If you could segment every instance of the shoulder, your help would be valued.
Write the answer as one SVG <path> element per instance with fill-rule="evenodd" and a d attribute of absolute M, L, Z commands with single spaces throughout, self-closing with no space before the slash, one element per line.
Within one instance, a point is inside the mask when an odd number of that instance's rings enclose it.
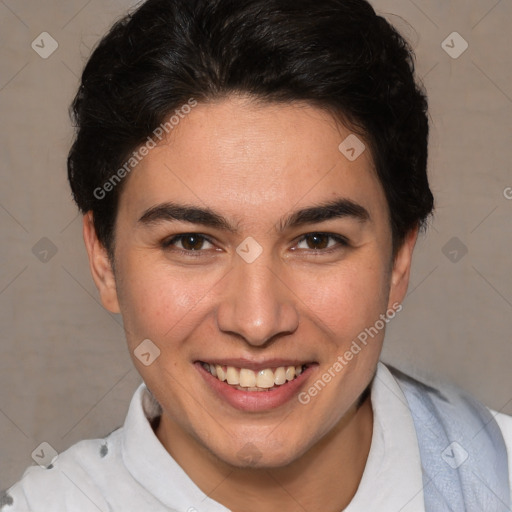
<path fill-rule="evenodd" d="M 501 430 L 509 451 L 512 451 L 512 416 L 511 416 L 491 410 L 490 411 L 492 415 L 493 415 Z"/>
<path fill-rule="evenodd" d="M 510 488 L 512 493 L 512 416 L 490 410 L 491 413 L 494 417 L 502 433 L 507 449 L 509 464 Z"/>
<path fill-rule="evenodd" d="M 111 474 L 118 473 L 121 460 L 121 428 L 105 438 L 81 441 L 60 454 L 48 468 L 40 466 L 31 466 L 25 472 L 21 480 L 2 495 L 0 499 L 0 511 L 5 512 L 58 512 L 70 510 L 78 510 L 86 512 L 102 510 L 106 511 L 110 510 L 104 496 L 105 487 L 112 484 Z"/>

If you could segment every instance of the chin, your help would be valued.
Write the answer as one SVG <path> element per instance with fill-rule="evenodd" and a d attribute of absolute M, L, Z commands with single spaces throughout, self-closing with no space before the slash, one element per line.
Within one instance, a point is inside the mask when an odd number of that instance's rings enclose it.
<path fill-rule="evenodd" d="M 288 438 L 286 444 L 278 444 L 274 439 L 271 445 L 266 440 L 253 442 L 249 441 L 241 445 L 241 448 L 235 452 L 224 453 L 214 452 L 215 456 L 227 464 L 236 468 L 245 469 L 262 469 L 281 468 L 286 466 L 293 462 L 303 454 L 305 450 L 299 451 L 296 443 L 291 442 Z"/>

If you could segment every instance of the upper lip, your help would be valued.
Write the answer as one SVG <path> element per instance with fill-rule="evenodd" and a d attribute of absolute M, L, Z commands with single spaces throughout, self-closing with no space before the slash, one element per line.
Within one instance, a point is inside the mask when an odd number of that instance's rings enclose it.
<path fill-rule="evenodd" d="M 241 368 L 250 369 L 254 371 L 258 371 L 264 369 L 269 369 L 290 366 L 302 366 L 308 364 L 313 364 L 316 362 L 311 360 L 283 358 L 255 359 L 237 358 L 209 359 L 211 358 L 206 358 L 198 361 L 214 365 L 227 366 L 231 366 L 237 368 Z"/>

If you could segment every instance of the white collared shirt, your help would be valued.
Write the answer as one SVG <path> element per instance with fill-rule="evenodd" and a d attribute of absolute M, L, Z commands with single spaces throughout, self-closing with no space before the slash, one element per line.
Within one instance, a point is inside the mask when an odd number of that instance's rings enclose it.
<path fill-rule="evenodd" d="M 227 508 L 206 496 L 195 484 L 165 449 L 152 430 L 149 420 L 159 413 L 159 407 L 142 384 L 134 394 L 124 426 L 104 439 L 82 441 L 59 455 L 51 470 L 34 466 L 29 468 L 21 480 L 0 499 L 1 512 L 110 512 L 114 511 L 161 512 L 230 512 Z M 413 422 L 405 397 L 393 376 L 383 364 L 379 363 L 371 394 L 374 417 L 373 437 L 368 459 L 357 493 L 344 512 L 365 512 L 372 510 L 383 512 L 424 512 L 420 455 Z M 512 460 L 512 417 L 497 414 L 496 418 L 505 438 L 510 460 Z"/>

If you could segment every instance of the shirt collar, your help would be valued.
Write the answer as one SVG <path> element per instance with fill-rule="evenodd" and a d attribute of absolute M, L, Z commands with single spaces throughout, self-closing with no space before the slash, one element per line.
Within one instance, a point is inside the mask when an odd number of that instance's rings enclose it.
<path fill-rule="evenodd" d="M 131 402 L 123 430 L 122 451 L 123 462 L 134 478 L 151 494 L 166 506 L 177 512 L 184 512 L 196 510 L 203 512 L 229 512 L 229 510 L 203 493 L 166 450 L 153 431 L 150 422 L 161 410 L 159 405 L 143 383 L 137 390 Z"/>
<path fill-rule="evenodd" d="M 344 512 L 359 512 L 369 510 L 412 512 L 424 512 L 424 497 L 420 454 L 413 419 L 406 399 L 398 384 L 386 366 L 379 362 L 371 392 L 371 399 L 374 419 L 372 440 L 369 454 L 360 484 L 355 496 Z"/>

